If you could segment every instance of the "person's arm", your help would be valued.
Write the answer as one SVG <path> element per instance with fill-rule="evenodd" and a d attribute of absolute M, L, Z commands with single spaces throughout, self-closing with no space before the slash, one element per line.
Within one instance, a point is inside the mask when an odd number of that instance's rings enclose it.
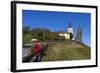
<path fill-rule="evenodd" d="M 34 46 L 32 46 L 30 52 L 31 50 L 31 54 L 34 55 Z"/>

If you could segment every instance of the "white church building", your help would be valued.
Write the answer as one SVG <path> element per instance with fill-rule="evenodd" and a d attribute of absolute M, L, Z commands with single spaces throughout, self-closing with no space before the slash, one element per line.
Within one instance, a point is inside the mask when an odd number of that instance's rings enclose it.
<path fill-rule="evenodd" d="M 72 22 L 70 22 L 66 32 L 59 32 L 59 36 L 64 36 L 66 40 L 70 39 L 72 33 L 72 37 L 73 35 L 73 29 L 71 23 Z M 74 38 L 71 39 L 74 40 Z"/>

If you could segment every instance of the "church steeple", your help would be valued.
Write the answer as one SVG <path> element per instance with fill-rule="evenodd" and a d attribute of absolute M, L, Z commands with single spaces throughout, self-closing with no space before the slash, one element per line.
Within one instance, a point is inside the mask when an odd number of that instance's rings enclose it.
<path fill-rule="evenodd" d="M 72 33 L 73 35 L 73 31 L 72 24 L 73 23 L 69 22 L 69 25 L 67 29 L 69 29 L 67 31 L 68 33 Z"/>
<path fill-rule="evenodd" d="M 73 23 L 69 22 L 69 26 L 67 27 L 72 28 L 72 24 Z"/>

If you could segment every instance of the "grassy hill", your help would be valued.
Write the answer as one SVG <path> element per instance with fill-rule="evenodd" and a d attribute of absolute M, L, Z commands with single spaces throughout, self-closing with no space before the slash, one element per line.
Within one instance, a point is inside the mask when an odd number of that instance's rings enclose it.
<path fill-rule="evenodd" d="M 49 45 L 46 52 L 47 55 L 42 58 L 42 61 L 57 61 L 72 60 L 81 60 L 90 59 L 91 57 L 91 50 L 87 45 L 80 43 L 79 43 L 72 41 L 68 41 L 64 42 L 61 42 L 50 44 Z"/>

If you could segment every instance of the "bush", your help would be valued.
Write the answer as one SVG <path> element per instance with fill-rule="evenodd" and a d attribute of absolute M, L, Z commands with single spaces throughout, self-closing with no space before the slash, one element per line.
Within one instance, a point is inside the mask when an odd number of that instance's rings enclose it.
<path fill-rule="evenodd" d="M 70 33 L 70 37 L 71 41 L 73 39 L 73 35 L 74 34 Z"/>

